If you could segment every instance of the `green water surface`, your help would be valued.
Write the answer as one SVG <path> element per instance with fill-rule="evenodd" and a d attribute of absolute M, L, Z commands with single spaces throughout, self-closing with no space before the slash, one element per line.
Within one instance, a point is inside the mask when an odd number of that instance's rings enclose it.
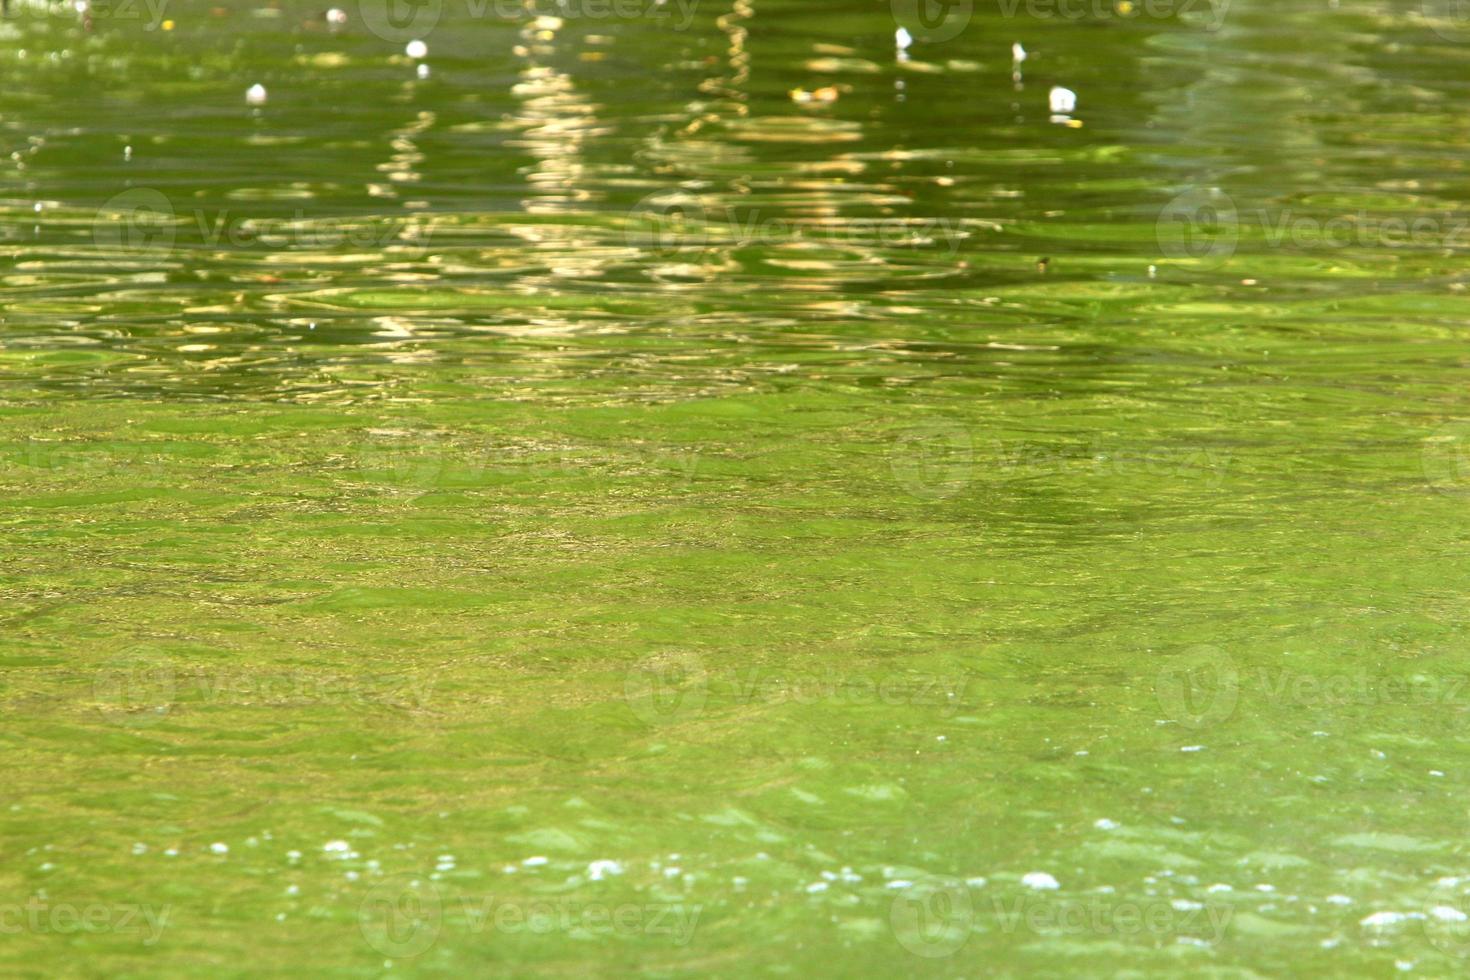
<path fill-rule="evenodd" d="M 983 1 L 934 10 L 873 0 L 507 3 L 350 4 L 338 29 L 312 4 L 93 2 L 92 13 L 13 0 L 0 45 L 0 969 L 12 976 L 672 976 L 1454 975 L 1470 969 L 1470 669 L 1464 632 L 1470 539 L 1470 275 L 1470 28 L 1451 3 L 1298 0 L 1128 4 Z M 1077 110 L 1051 118 L 1051 86 L 1075 90 Z M 917 39 L 900 59 L 893 31 L 904 20 Z"/>

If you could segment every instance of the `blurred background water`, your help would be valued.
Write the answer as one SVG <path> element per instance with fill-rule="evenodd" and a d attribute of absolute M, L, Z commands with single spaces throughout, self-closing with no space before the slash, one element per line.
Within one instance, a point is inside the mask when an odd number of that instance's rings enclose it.
<path fill-rule="evenodd" d="M 14 1 L 0 28 L 0 687 L 9 775 L 0 808 L 0 963 L 13 975 L 271 974 L 302 963 L 329 975 L 524 973 L 983 975 L 1459 972 L 1470 953 L 1464 571 L 1470 477 L 1465 275 L 1470 26 L 1454 3 L 1221 0 L 967 3 L 585 0 L 536 7 L 455 0 L 343 7 L 116 0 L 80 8 Z M 1053 115 L 1051 88 L 1075 92 L 1075 111 Z"/>

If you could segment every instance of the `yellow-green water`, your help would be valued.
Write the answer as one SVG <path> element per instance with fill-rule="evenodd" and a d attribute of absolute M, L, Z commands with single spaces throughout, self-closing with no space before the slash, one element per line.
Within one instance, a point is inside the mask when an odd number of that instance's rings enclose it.
<path fill-rule="evenodd" d="M 311 5 L 94 4 L 91 17 L 15 2 L 0 32 L 0 690 L 7 777 L 0 801 L 0 967 L 9 975 L 673 975 L 1456 974 L 1468 963 L 1470 689 L 1464 633 L 1470 479 L 1466 269 L 1469 28 L 1453 4 L 1277 2 L 1109 5 L 982 4 L 925 28 L 899 60 L 889 4 L 768 2 L 508 7 L 449 0 L 396 11 L 364 0 L 335 31 Z M 1078 93 L 1073 118 L 1048 118 L 1053 84 Z M 426 79 L 402 50 L 414 35 L 428 43 Z M 1013 82 L 1012 41 L 1029 52 Z"/>

